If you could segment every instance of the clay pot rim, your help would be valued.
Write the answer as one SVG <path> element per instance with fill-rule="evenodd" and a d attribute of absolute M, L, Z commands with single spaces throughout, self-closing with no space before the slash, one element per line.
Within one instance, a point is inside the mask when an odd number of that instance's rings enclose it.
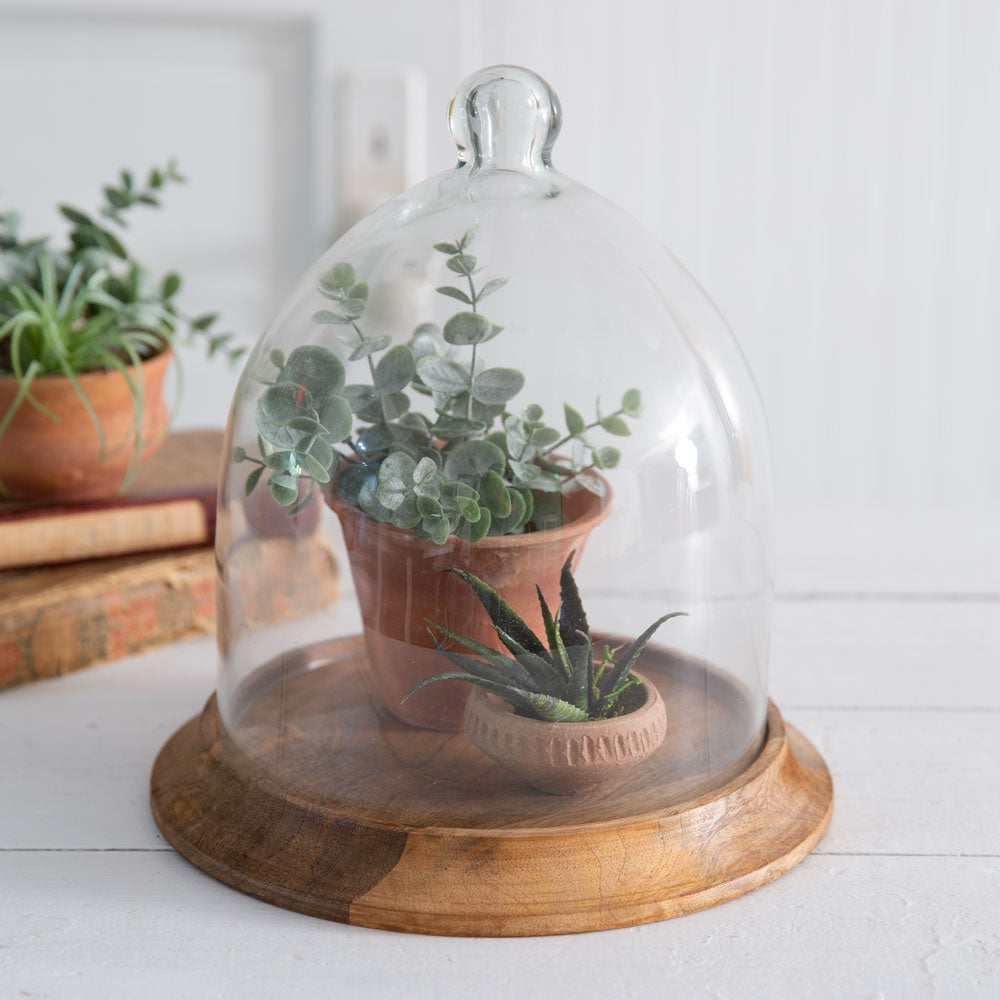
<path fill-rule="evenodd" d="M 166 366 L 174 355 L 173 346 L 165 340 L 160 350 L 146 358 L 141 359 L 141 366 L 131 363 L 125 366 L 127 371 L 135 371 L 138 367 L 154 369 Z M 93 383 L 112 377 L 121 377 L 121 372 L 115 368 L 111 370 L 94 370 L 73 374 L 77 381 L 82 385 Z M 66 375 L 61 373 L 49 373 L 34 377 L 32 385 L 46 384 L 50 387 L 60 381 L 71 384 Z M 13 374 L 0 373 L 0 390 L 10 385 L 17 387 L 19 383 Z"/>
<path fill-rule="evenodd" d="M 631 712 L 613 718 L 575 722 L 551 722 L 517 715 L 509 703 L 476 685 L 469 701 L 476 699 L 478 709 L 509 730 L 513 730 L 516 736 L 538 736 L 540 726 L 544 727 L 546 732 L 568 738 L 624 731 L 632 729 L 638 719 L 641 725 L 647 717 L 664 711 L 663 700 L 658 688 L 640 671 L 632 671 L 633 675 L 641 679 L 646 698 L 640 706 Z"/>
<path fill-rule="evenodd" d="M 469 542 L 452 535 L 438 548 L 465 547 L 478 550 L 524 548 L 547 542 L 557 543 L 565 538 L 579 536 L 583 529 L 588 533 L 607 518 L 612 511 L 614 495 L 610 485 L 605 477 L 594 471 L 593 474 L 604 482 L 605 492 L 603 497 L 590 493 L 596 502 L 595 509 L 571 520 L 556 528 L 525 533 L 489 536 L 478 542 Z M 328 506 L 339 515 L 346 515 L 365 522 L 365 531 L 423 548 L 437 545 L 432 541 L 423 541 L 410 532 L 387 523 L 375 520 L 367 516 L 361 508 L 341 500 L 335 485 L 331 483 L 329 488 L 323 491 Z"/>

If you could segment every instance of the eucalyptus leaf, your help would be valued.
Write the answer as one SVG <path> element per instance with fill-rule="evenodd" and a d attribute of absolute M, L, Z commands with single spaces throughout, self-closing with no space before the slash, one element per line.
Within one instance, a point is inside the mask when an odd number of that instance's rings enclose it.
<path fill-rule="evenodd" d="M 346 378 L 344 366 L 338 357 L 328 349 L 317 345 L 306 345 L 295 348 L 289 356 L 280 376 L 280 381 L 294 383 L 305 387 L 308 392 L 317 398 L 330 393 L 339 393 L 344 386 Z"/>
<path fill-rule="evenodd" d="M 318 419 L 333 442 L 338 442 L 345 440 L 351 433 L 353 422 L 350 404 L 343 396 L 332 395 L 323 399 L 318 411 Z"/>
<path fill-rule="evenodd" d="M 452 243 L 445 242 L 434 243 L 434 249 L 442 253 L 449 255 L 454 255 L 459 253 L 461 248 Z"/>
<path fill-rule="evenodd" d="M 515 369 L 507 368 L 491 368 L 478 373 L 473 380 L 471 390 L 473 397 L 484 404 L 504 404 L 520 392 L 524 384 L 524 375 Z"/>
<path fill-rule="evenodd" d="M 629 417 L 638 418 L 642 413 L 642 405 L 641 394 L 639 390 L 635 388 L 631 388 L 624 393 L 622 400 L 622 409 Z"/>
<path fill-rule="evenodd" d="M 541 420 L 544 413 L 543 408 L 536 404 L 528 404 L 523 411 L 523 416 L 524 420 L 531 423 L 535 423 Z"/>
<path fill-rule="evenodd" d="M 613 469 L 618 465 L 621 457 L 621 453 L 617 448 L 606 446 L 595 450 L 593 454 L 594 460 L 598 467 L 604 469 Z"/>
<path fill-rule="evenodd" d="M 444 468 L 445 475 L 452 479 L 470 478 L 477 481 L 490 470 L 502 472 L 506 463 L 506 457 L 501 449 L 490 442 L 479 440 L 474 440 L 461 443 L 447 453 Z"/>
<path fill-rule="evenodd" d="M 618 436 L 629 436 L 631 432 L 630 428 L 623 418 L 617 415 L 611 415 L 600 419 L 600 426 L 609 433 Z"/>
<path fill-rule="evenodd" d="M 454 315 L 445 323 L 442 331 L 444 339 L 447 343 L 459 346 L 466 346 L 480 343 L 490 338 L 492 334 L 492 324 L 483 315 L 472 312 L 461 312 Z"/>
<path fill-rule="evenodd" d="M 448 259 L 446 266 L 455 273 L 466 276 L 470 275 L 474 272 L 477 265 L 477 257 L 466 254 L 459 254 Z"/>
<path fill-rule="evenodd" d="M 258 466 L 251 471 L 246 480 L 245 485 L 245 495 L 249 496 L 256 487 L 264 471 L 264 466 Z"/>
<path fill-rule="evenodd" d="M 479 510 L 479 517 L 474 520 L 465 516 L 456 533 L 461 540 L 475 544 L 483 540 L 489 533 L 492 517 L 488 508 L 481 506 Z"/>
<path fill-rule="evenodd" d="M 583 434 L 586 428 L 584 419 L 580 413 L 568 404 L 564 404 L 564 411 L 565 421 L 567 429 L 572 436 L 578 436 Z"/>
<path fill-rule="evenodd" d="M 288 507 L 292 506 L 298 499 L 298 490 L 296 480 L 292 476 L 277 474 L 272 474 L 268 482 L 268 486 L 274 500 L 279 506 Z"/>
<path fill-rule="evenodd" d="M 480 479 L 477 485 L 477 489 L 480 495 L 481 503 L 489 509 L 495 520 L 507 517 L 511 512 L 512 507 L 511 496 L 499 473 L 493 469 L 489 469 Z"/>
<path fill-rule="evenodd" d="M 417 370 L 424 383 L 431 389 L 445 393 L 454 394 L 462 391 L 468 388 L 470 383 L 470 375 L 467 369 L 456 362 L 449 359 L 438 357 L 426 357 L 420 361 Z"/>
<path fill-rule="evenodd" d="M 453 286 L 442 286 L 435 289 L 438 293 L 458 300 L 467 304 L 472 304 L 472 300 L 467 293 L 460 289 Z"/>
<path fill-rule="evenodd" d="M 390 349 L 379 361 L 375 369 L 375 385 L 378 392 L 383 395 L 388 395 L 399 392 L 409 383 L 415 373 L 416 367 L 413 353 L 409 346 L 401 344 Z"/>
<path fill-rule="evenodd" d="M 489 281 L 480 289 L 477 295 L 477 300 L 480 300 L 498 290 L 508 283 L 508 278 L 497 278 Z"/>
<path fill-rule="evenodd" d="M 360 342 L 356 342 L 349 356 L 349 361 L 356 361 L 368 356 L 375 352 L 383 350 L 391 343 L 392 339 L 390 335 L 379 335 L 372 337 L 362 336 Z"/>

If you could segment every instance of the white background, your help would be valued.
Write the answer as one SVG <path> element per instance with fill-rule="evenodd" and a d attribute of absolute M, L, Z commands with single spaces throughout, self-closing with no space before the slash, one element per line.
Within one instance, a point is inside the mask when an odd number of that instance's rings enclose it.
<path fill-rule="evenodd" d="M 158 266 L 177 266 L 188 278 L 184 302 L 192 312 L 218 309 L 244 340 L 253 341 L 298 273 L 334 236 L 340 209 L 337 83 L 345 73 L 409 72 L 426 97 L 426 113 L 412 120 L 410 173 L 446 169 L 455 159 L 444 112 L 456 83 L 471 69 L 494 62 L 524 63 L 550 79 L 567 113 L 555 156 L 556 166 L 628 208 L 671 247 L 721 306 L 752 364 L 770 417 L 779 501 L 779 588 L 800 585 L 802 559 L 831 588 L 908 590 L 929 572 L 960 589 L 1000 591 L 1000 451 L 996 443 L 1000 415 L 1000 5 L 990 0 L 575 0 L 452 0 L 339 2 L 259 0 L 150 0 L 14 4 L 0 1 L 0 203 L 22 208 L 28 232 L 51 227 L 58 199 L 90 207 L 99 185 L 119 168 L 178 156 L 191 184 L 168 195 L 167 211 L 137 220 L 132 242 Z M 189 350 L 178 427 L 223 423 L 235 376 Z"/>

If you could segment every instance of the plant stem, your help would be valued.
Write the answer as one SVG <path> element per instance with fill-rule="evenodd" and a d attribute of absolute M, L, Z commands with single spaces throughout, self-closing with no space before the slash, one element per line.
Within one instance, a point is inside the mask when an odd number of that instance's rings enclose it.
<path fill-rule="evenodd" d="M 383 425 L 387 425 L 389 422 L 385 408 L 385 403 L 383 395 L 377 391 L 377 384 L 375 372 L 375 368 L 370 352 L 367 356 L 367 360 L 372 380 L 372 385 L 378 396 Z M 357 334 L 359 339 L 359 347 L 364 343 L 364 336 L 356 322 L 352 322 L 352 326 Z"/>

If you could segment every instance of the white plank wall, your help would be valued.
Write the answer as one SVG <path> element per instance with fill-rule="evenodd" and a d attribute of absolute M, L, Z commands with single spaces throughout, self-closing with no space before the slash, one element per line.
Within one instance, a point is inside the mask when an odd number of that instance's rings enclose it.
<path fill-rule="evenodd" d="M 790 514 L 863 517 L 878 511 L 909 512 L 939 531 L 958 515 L 986 521 L 1000 502 L 1000 392 L 1000 68 L 1000 6 L 988 0 L 667 0 L 640 4 L 609 0 L 480 3 L 478 28 L 484 62 L 515 61 L 537 67 L 560 93 L 567 114 L 555 164 L 626 206 L 670 246 L 718 301 L 742 343 L 757 377 L 771 418 L 779 501 Z"/>

